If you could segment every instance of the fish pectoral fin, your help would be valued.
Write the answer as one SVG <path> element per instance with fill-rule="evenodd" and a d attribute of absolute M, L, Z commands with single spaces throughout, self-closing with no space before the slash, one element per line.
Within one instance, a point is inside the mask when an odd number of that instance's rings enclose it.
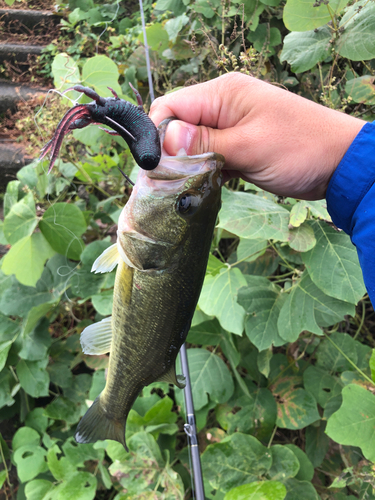
<path fill-rule="evenodd" d="M 104 273 L 112 271 L 120 261 L 121 257 L 118 251 L 117 242 L 106 249 L 95 261 L 92 266 L 91 272 L 100 273 Z"/>
<path fill-rule="evenodd" d="M 184 389 L 186 385 L 186 380 L 184 376 L 182 375 L 176 375 L 176 371 L 175 366 L 174 364 L 169 370 L 168 372 L 167 372 L 157 379 L 158 382 L 165 382 L 176 385 L 179 389 Z"/>
<path fill-rule="evenodd" d="M 82 350 L 84 354 L 93 355 L 97 355 L 104 354 L 110 352 L 111 348 L 112 336 L 112 326 L 111 322 L 112 318 L 111 316 L 104 319 L 97 323 L 92 324 L 87 327 L 82 331 L 80 339 Z"/>

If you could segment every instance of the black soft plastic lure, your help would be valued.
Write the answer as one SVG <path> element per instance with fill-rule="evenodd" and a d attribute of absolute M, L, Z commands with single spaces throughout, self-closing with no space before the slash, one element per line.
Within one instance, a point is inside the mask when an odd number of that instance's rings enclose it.
<path fill-rule="evenodd" d="M 129 84 L 136 96 L 138 107 L 127 101 L 119 98 L 114 90 L 109 87 L 114 97 L 106 98 L 99 96 L 94 90 L 80 85 L 76 85 L 68 90 L 75 90 L 83 93 L 94 100 L 93 102 L 74 106 L 64 116 L 59 123 L 52 139 L 41 149 L 40 160 L 49 152 L 51 152 L 49 170 L 50 172 L 58 156 L 64 136 L 71 130 L 85 127 L 91 124 L 104 124 L 114 130 L 102 129 L 112 135 L 120 135 L 126 141 L 135 160 L 140 167 L 146 170 L 152 170 L 157 167 L 161 156 L 161 149 L 159 136 L 156 126 L 143 110 L 143 104 L 141 96 L 133 86 Z"/>

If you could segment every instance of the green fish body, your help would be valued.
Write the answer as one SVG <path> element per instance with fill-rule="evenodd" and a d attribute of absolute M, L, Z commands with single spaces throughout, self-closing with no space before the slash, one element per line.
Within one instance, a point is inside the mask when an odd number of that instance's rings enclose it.
<path fill-rule="evenodd" d="M 116 440 L 126 447 L 125 430 L 127 416 L 142 388 L 156 381 L 166 381 L 184 388 L 184 379 L 175 373 L 175 361 L 180 348 L 186 338 L 204 279 L 213 233 L 220 204 L 222 178 L 220 173 L 225 159 L 214 152 L 198 156 L 164 157 L 154 171 L 140 171 L 131 196 L 120 216 L 117 243 L 105 251 L 92 266 L 96 272 L 108 272 L 117 265 L 112 316 L 86 328 L 82 333 L 81 341 L 84 352 L 88 354 L 101 354 L 110 351 L 110 358 L 106 386 L 79 423 L 76 434 L 77 443 L 85 443 L 108 439 Z"/>

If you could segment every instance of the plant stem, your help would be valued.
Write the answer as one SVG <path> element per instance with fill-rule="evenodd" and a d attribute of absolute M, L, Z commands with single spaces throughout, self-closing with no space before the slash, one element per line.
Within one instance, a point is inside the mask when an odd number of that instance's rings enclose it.
<path fill-rule="evenodd" d="M 270 448 L 276 433 L 278 427 L 277 426 L 276 424 L 272 433 L 271 437 L 267 446 L 267 448 Z"/>
<path fill-rule="evenodd" d="M 360 323 L 356 332 L 353 338 L 355 340 L 361 331 L 365 320 L 365 313 L 366 311 L 364 301 L 362 301 L 362 314 Z"/>
<path fill-rule="evenodd" d="M 6 472 L 6 478 L 7 484 L 8 484 L 12 499 L 14 498 L 12 489 L 12 485 L 10 482 L 9 472 L 8 469 L 3 451 L 2 444 L 0 440 L 0 452 L 1 456 L 4 466 L 4 468 Z"/>

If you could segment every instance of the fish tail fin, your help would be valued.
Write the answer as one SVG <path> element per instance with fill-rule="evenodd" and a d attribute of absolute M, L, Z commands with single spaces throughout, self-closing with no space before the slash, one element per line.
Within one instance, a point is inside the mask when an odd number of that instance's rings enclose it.
<path fill-rule="evenodd" d="M 120 442 L 128 452 L 129 450 L 126 444 L 125 438 L 126 416 L 123 421 L 116 420 L 108 417 L 100 402 L 100 396 L 98 396 L 79 423 L 76 431 L 75 438 L 78 443 L 92 443 L 101 440 L 111 439 Z"/>

